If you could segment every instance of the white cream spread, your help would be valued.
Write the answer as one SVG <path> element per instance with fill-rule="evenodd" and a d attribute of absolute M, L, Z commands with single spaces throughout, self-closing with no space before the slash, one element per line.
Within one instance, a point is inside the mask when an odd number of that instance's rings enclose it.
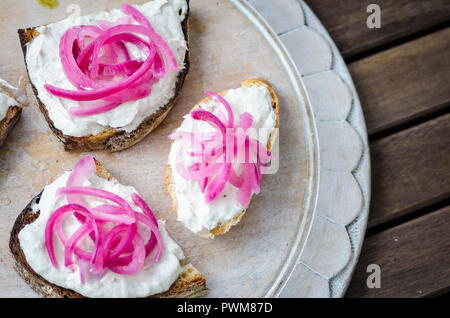
<path fill-rule="evenodd" d="M 15 87 L 9 84 L 9 83 L 2 79 L 0 79 L 0 92 L 4 92 L 15 99 L 18 103 L 22 105 L 26 105 L 28 104 L 28 100 L 25 89 L 24 88 L 24 83 L 26 83 L 22 80 L 25 79 L 21 76 L 20 75 L 19 84 L 20 87 Z"/>
<path fill-rule="evenodd" d="M 169 164 L 172 171 L 174 190 L 178 208 L 177 212 L 178 220 L 194 233 L 207 236 L 209 231 L 216 227 L 220 223 L 224 223 L 232 219 L 246 208 L 236 201 L 237 188 L 228 183 L 222 193 L 214 200 L 208 204 L 206 204 L 198 181 L 186 180 L 177 172 L 176 164 L 178 157 L 178 149 L 182 142 L 179 138 L 173 142 L 169 155 Z M 266 87 L 253 85 L 229 90 L 224 97 L 230 105 L 234 114 L 234 122 L 239 123 L 239 115 L 245 112 L 252 114 L 254 120 L 252 128 L 260 129 L 264 132 L 252 137 L 256 137 L 263 145 L 267 144 L 269 135 L 276 126 L 276 115 L 272 107 L 272 101 L 270 93 Z M 210 125 L 204 122 L 193 120 L 190 114 L 184 116 L 184 121 L 177 130 L 197 133 L 215 130 Z M 214 99 L 206 103 L 200 104 L 201 108 L 218 115 L 219 113 L 226 114 L 224 106 L 218 101 Z"/>
<path fill-rule="evenodd" d="M 8 111 L 9 107 L 13 106 L 18 105 L 18 102 L 14 99 L 7 95 L 7 94 L 0 92 L 0 121 L 1 121 L 5 118 Z"/>
<path fill-rule="evenodd" d="M 52 95 L 44 88 L 44 84 L 50 84 L 57 87 L 74 90 L 76 89 L 65 76 L 59 56 L 59 46 L 60 38 L 68 28 L 78 25 L 96 25 L 97 20 L 115 21 L 124 16 L 120 9 L 114 9 L 109 12 L 104 12 L 78 17 L 70 17 L 62 21 L 37 28 L 39 35 L 31 43 L 27 44 L 26 62 L 30 79 L 37 90 L 39 99 L 46 107 L 55 127 L 60 130 L 66 135 L 80 137 L 99 133 L 106 127 L 119 128 L 128 132 L 135 130 L 144 119 L 158 110 L 158 108 L 164 105 L 174 96 L 178 74 L 183 70 L 187 46 L 181 24 L 185 17 L 187 10 L 187 0 L 154 0 L 141 5 L 135 6 L 151 23 L 157 33 L 165 39 L 177 59 L 179 67 L 178 72 L 167 71 L 166 76 L 153 85 L 151 94 L 144 98 L 131 102 L 127 102 L 106 113 L 85 117 L 73 117 L 67 112 L 70 108 L 80 106 L 79 102 L 60 98 Z M 129 53 L 134 58 L 140 58 L 136 48 Z"/>
<path fill-rule="evenodd" d="M 75 272 L 64 266 L 64 246 L 55 236 L 54 240 L 55 254 L 58 264 L 58 268 L 52 267 L 45 245 L 45 239 L 44 234 L 47 221 L 54 210 L 67 203 L 65 196 L 55 196 L 57 189 L 66 185 L 71 172 L 67 172 L 45 188 L 38 205 L 35 209 L 40 211 L 39 217 L 32 223 L 24 227 L 19 234 L 20 245 L 28 263 L 34 271 L 48 281 L 56 285 L 73 290 L 87 297 L 144 297 L 167 291 L 182 271 L 180 260 L 185 258 L 183 252 L 177 243 L 170 237 L 165 228 L 165 222 L 159 219 L 158 223 L 163 243 L 162 253 L 158 262 L 150 266 L 146 266 L 138 272 L 132 275 L 120 275 L 107 270 L 101 279 L 89 275 L 85 279 L 85 284 L 81 283 L 79 268 L 74 264 Z M 140 211 L 134 204 L 131 198 L 131 193 L 137 193 L 134 187 L 122 185 L 116 181 L 108 181 L 93 175 L 84 185 L 106 190 L 125 198 L 136 211 Z M 68 236 L 75 232 L 80 224 L 73 215 L 68 215 L 64 220 L 64 230 Z M 96 198 L 91 199 L 85 197 L 86 202 L 93 207 L 106 202 Z M 88 250 L 92 250 L 91 242 L 81 240 L 79 247 Z M 149 235 L 144 228 L 138 228 L 144 239 Z M 152 253 L 146 258 L 146 262 L 152 259 Z"/>

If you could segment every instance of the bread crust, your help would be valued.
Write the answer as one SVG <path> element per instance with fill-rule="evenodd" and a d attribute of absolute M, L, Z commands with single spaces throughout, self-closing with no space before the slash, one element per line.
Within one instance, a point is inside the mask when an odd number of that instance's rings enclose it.
<path fill-rule="evenodd" d="M 7 111 L 5 118 L 3 118 L 0 122 L 0 147 L 2 146 L 5 141 L 7 136 L 11 130 L 12 130 L 19 120 L 21 116 L 22 110 L 22 108 L 18 106 L 10 106 Z"/>
<path fill-rule="evenodd" d="M 241 83 L 241 87 L 245 87 L 255 85 L 260 86 L 264 86 L 268 89 L 272 99 L 272 107 L 276 115 L 276 123 L 275 128 L 279 129 L 280 117 L 280 104 L 279 99 L 274 89 L 270 84 L 270 83 L 262 79 L 255 78 L 249 79 Z M 248 206 L 232 219 L 224 223 L 220 223 L 213 229 L 208 232 L 197 234 L 203 237 L 212 239 L 217 235 L 221 235 L 227 233 L 230 229 L 230 228 L 238 223 L 246 212 L 248 208 Z M 173 178 L 171 168 L 167 163 L 165 176 L 165 180 L 168 191 L 172 199 L 172 207 L 177 214 L 178 205 L 174 189 Z M 270 152 L 276 139 L 277 131 L 276 129 L 269 137 L 267 148 Z M 191 111 L 200 107 L 200 104 L 206 103 L 212 98 L 206 97 L 193 107 Z M 224 96 L 227 91 L 218 92 L 219 95 Z"/>
<path fill-rule="evenodd" d="M 140 141 L 159 125 L 166 117 L 172 108 L 180 92 L 190 68 L 189 45 L 188 33 L 189 25 L 189 10 L 190 12 L 189 0 L 186 0 L 187 4 L 187 10 L 185 18 L 182 22 L 182 28 L 188 48 L 186 51 L 184 63 L 185 67 L 178 75 L 174 96 L 164 105 L 163 105 L 154 113 L 143 119 L 140 125 L 134 130 L 130 132 L 115 128 L 109 127 L 105 127 L 99 134 L 77 137 L 63 134 L 61 130 L 57 129 L 50 118 L 46 107 L 41 101 L 38 96 L 37 90 L 33 83 L 30 81 L 33 91 L 38 103 L 39 108 L 48 124 L 50 128 L 60 141 L 64 144 L 65 150 L 89 151 L 94 150 L 105 150 L 111 152 L 115 152 L 123 150 L 132 146 Z M 18 33 L 26 65 L 26 56 L 27 48 L 26 44 L 30 42 L 40 34 L 36 31 L 36 27 L 19 29 Z"/>
<path fill-rule="evenodd" d="M 47 298 L 84 298 L 86 297 L 73 290 L 58 286 L 49 282 L 35 272 L 27 262 L 19 241 L 19 233 L 26 225 L 34 222 L 39 216 L 39 211 L 33 211 L 32 205 L 39 202 L 42 192 L 31 201 L 19 215 L 16 220 L 11 231 L 9 244 L 10 250 L 14 259 L 14 267 L 17 272 L 24 280 L 40 297 Z M 188 298 L 206 295 L 208 291 L 206 287 L 206 280 L 196 268 L 190 264 L 183 265 L 183 271 L 172 285 L 168 291 L 146 297 L 149 298 Z M 97 175 L 102 178 L 110 180 L 114 177 L 96 160 Z"/>

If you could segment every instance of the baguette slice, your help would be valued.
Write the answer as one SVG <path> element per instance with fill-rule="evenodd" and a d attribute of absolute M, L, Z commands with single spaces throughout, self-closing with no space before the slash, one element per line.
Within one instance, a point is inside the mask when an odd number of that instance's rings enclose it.
<path fill-rule="evenodd" d="M 25 281 L 40 297 L 48 298 L 85 298 L 84 296 L 72 290 L 52 284 L 36 273 L 33 270 L 27 262 L 24 254 L 21 248 L 18 236 L 20 231 L 28 224 L 33 223 L 39 216 L 39 211 L 34 211 L 32 206 L 39 202 L 42 192 L 36 196 L 18 216 L 13 226 L 10 237 L 9 247 L 15 261 L 14 268 Z M 191 264 L 183 265 L 183 271 L 172 285 L 168 291 L 158 294 L 149 296 L 149 298 L 192 298 L 202 296 L 207 294 L 206 281 L 200 272 Z M 97 175 L 102 178 L 110 180 L 114 177 L 96 160 Z"/>
<path fill-rule="evenodd" d="M 0 122 L 0 147 L 1 147 L 6 139 L 6 138 L 9 133 L 17 123 L 19 120 L 22 112 L 22 108 L 16 105 L 9 107 L 7 112 L 5 118 L 1 119 Z"/>
<path fill-rule="evenodd" d="M 50 118 L 46 107 L 38 97 L 38 93 L 36 88 L 30 80 L 30 82 L 40 110 L 42 113 L 50 128 L 57 137 L 64 145 L 65 150 L 89 151 L 94 150 L 105 150 L 111 152 L 115 152 L 123 150 L 132 146 L 139 142 L 160 124 L 166 117 L 174 105 L 184 83 L 185 78 L 188 73 L 190 67 L 189 50 L 187 48 L 184 63 L 185 67 L 178 75 L 174 95 L 165 105 L 161 105 L 157 111 L 142 120 L 141 124 L 133 131 L 127 132 L 118 128 L 106 127 L 98 134 L 79 137 L 64 135 L 62 131 L 56 128 Z M 31 42 L 35 37 L 39 36 L 39 32 L 35 30 L 38 27 L 31 27 L 33 28 L 19 29 L 18 33 L 26 65 L 27 43 Z M 182 22 L 182 28 L 187 45 L 189 48 L 188 33 L 189 5 L 189 0 L 186 0 L 187 4 L 187 10 L 185 18 Z"/>
<path fill-rule="evenodd" d="M 272 107 L 276 115 L 276 123 L 275 128 L 279 128 L 280 116 L 280 104 L 279 99 L 274 89 L 267 81 L 260 79 L 249 79 L 241 83 L 241 87 L 246 87 L 255 85 L 258 86 L 265 86 L 269 90 L 272 100 Z M 239 222 L 248 208 L 248 206 L 232 219 L 224 223 L 220 223 L 214 228 L 208 232 L 199 234 L 200 236 L 211 239 L 218 235 L 222 235 L 229 231 L 231 227 Z M 166 168 L 165 180 L 170 195 L 173 201 L 172 207 L 176 213 L 178 209 L 178 204 L 175 193 L 173 180 L 171 166 L 168 164 Z M 270 135 L 267 148 L 270 152 L 276 139 L 277 130 L 273 130 L 275 131 Z M 210 100 L 210 97 L 206 97 L 193 107 L 191 111 L 201 106 L 199 105 Z M 224 96 L 228 91 L 223 91 L 218 93 L 220 96 Z"/>

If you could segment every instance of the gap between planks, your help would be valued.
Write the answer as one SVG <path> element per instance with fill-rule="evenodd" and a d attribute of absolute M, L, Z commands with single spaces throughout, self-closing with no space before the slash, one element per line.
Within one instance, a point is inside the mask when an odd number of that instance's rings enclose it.
<path fill-rule="evenodd" d="M 371 143 L 372 183 L 372 196 L 368 229 L 405 216 L 426 207 L 450 198 L 450 113 L 442 116 L 385 138 Z"/>
<path fill-rule="evenodd" d="M 448 112 L 450 104 L 450 92 L 448 85 L 450 78 L 450 27 L 442 30 L 351 64 L 349 66 L 361 102 L 365 117 L 369 136 L 373 140 L 381 138 L 403 129 Z"/>

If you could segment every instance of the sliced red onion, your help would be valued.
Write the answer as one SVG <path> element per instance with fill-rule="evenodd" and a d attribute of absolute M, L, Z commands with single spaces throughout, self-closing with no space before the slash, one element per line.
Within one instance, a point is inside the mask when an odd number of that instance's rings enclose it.
<path fill-rule="evenodd" d="M 114 265 L 110 266 L 110 270 L 118 274 L 130 274 L 135 273 L 141 269 L 144 265 L 146 255 L 145 254 L 145 249 L 144 242 L 141 236 L 138 235 L 133 238 L 133 249 L 131 261 L 126 265 Z"/>
<path fill-rule="evenodd" d="M 64 254 L 65 258 L 65 266 L 67 267 L 71 265 L 72 263 L 72 254 L 74 249 L 76 245 L 83 237 L 85 235 L 89 233 L 94 230 L 93 229 L 92 227 L 89 223 L 85 223 L 73 234 L 72 235 L 66 243 L 65 246 L 65 250 Z"/>
<path fill-rule="evenodd" d="M 68 29 L 61 38 L 59 47 L 61 63 L 65 74 L 70 82 L 75 86 L 76 90 L 70 90 L 59 88 L 49 84 L 43 86 L 52 94 L 61 98 L 79 101 L 82 106 L 69 109 L 69 113 L 73 116 L 81 117 L 99 114 L 110 111 L 123 103 L 140 99 L 151 94 L 151 86 L 166 75 L 166 69 L 174 72 L 178 72 L 178 63 L 172 51 L 165 41 L 153 28 L 145 16 L 133 7 L 126 4 L 122 6 L 122 12 L 127 15 L 114 22 L 110 22 L 101 20 L 97 21 L 98 26 L 88 25 L 75 26 Z M 131 60 L 126 44 L 127 43 L 137 46 L 147 57 L 143 60 Z M 139 24 L 133 24 L 133 20 Z M 89 101 L 94 103 L 85 103 Z"/>
<path fill-rule="evenodd" d="M 45 242 L 46 248 L 50 258 L 52 265 L 57 268 L 58 266 L 54 253 L 53 240 L 53 231 L 55 223 L 57 220 L 67 213 L 76 211 L 81 213 L 82 211 L 87 212 L 87 211 L 83 206 L 75 204 L 68 204 L 59 208 L 52 213 L 47 222 L 45 230 Z"/>
<path fill-rule="evenodd" d="M 178 131 L 169 135 L 169 139 L 180 139 L 181 143 L 178 149 L 176 168 L 178 173 L 185 179 L 199 181 L 201 190 L 204 195 L 205 203 L 209 204 L 217 198 L 223 191 L 227 183 L 239 189 L 236 199 L 241 205 L 247 206 L 253 193 L 259 194 L 260 184 L 265 167 L 272 158 L 270 151 L 257 140 L 249 137 L 249 130 L 253 124 L 253 116 L 245 111 L 239 117 L 239 125 L 234 125 L 234 113 L 228 102 L 220 95 L 206 91 L 206 95 L 220 102 L 225 108 L 227 116 L 218 110 L 217 115 L 203 109 L 196 109 L 190 113 L 194 120 L 204 121 L 214 128 L 214 132 L 198 133 Z M 199 159 L 200 161 L 185 167 L 188 157 Z M 192 148 L 188 145 L 193 145 L 196 150 L 192 151 L 185 150 Z M 239 166 L 240 174 L 235 171 L 235 166 Z"/>
<path fill-rule="evenodd" d="M 228 102 L 221 96 L 217 94 L 212 92 L 206 91 L 205 94 L 206 95 L 212 98 L 214 98 L 218 100 L 219 102 L 223 104 L 226 109 L 228 117 L 228 120 L 226 124 L 224 125 L 228 128 L 233 128 L 234 126 L 234 117 L 233 112 Z"/>
<path fill-rule="evenodd" d="M 151 210 L 142 198 L 136 193 L 132 194 L 131 199 L 141 211 L 134 210 L 126 200 L 115 194 L 101 189 L 83 186 L 88 179 L 95 173 L 96 169 L 94 158 L 90 154 L 81 159 L 77 164 L 68 179 L 67 186 L 57 189 L 57 195 L 65 195 L 69 203 L 54 211 L 50 216 L 45 229 L 45 245 L 52 265 L 58 267 L 54 252 L 53 242 L 55 229 L 58 238 L 64 246 L 64 263 L 66 267 L 72 268 L 75 262 L 80 268 L 80 277 L 83 284 L 87 278 L 101 278 L 107 269 L 118 274 L 131 275 L 142 269 L 146 258 L 156 249 L 153 258 L 146 263 L 150 266 L 158 261 L 162 252 L 162 239 L 158 227 L 157 221 Z M 67 239 L 63 229 L 66 214 L 71 214 L 80 222 L 80 227 Z M 85 201 L 86 196 L 105 200 L 113 202 L 91 207 Z M 84 239 L 89 240 L 94 244 L 94 249 L 90 251 L 83 250 L 77 245 Z M 150 238 L 145 242 L 138 230 L 138 223 L 150 230 Z"/>
<path fill-rule="evenodd" d="M 96 103 L 92 103 L 88 105 L 85 104 L 81 107 L 74 107 L 70 108 L 69 113 L 74 116 L 80 117 L 84 117 L 103 113 L 111 110 L 116 108 L 116 107 L 120 105 L 120 103 L 116 103 L 104 101 L 101 101 Z"/>

